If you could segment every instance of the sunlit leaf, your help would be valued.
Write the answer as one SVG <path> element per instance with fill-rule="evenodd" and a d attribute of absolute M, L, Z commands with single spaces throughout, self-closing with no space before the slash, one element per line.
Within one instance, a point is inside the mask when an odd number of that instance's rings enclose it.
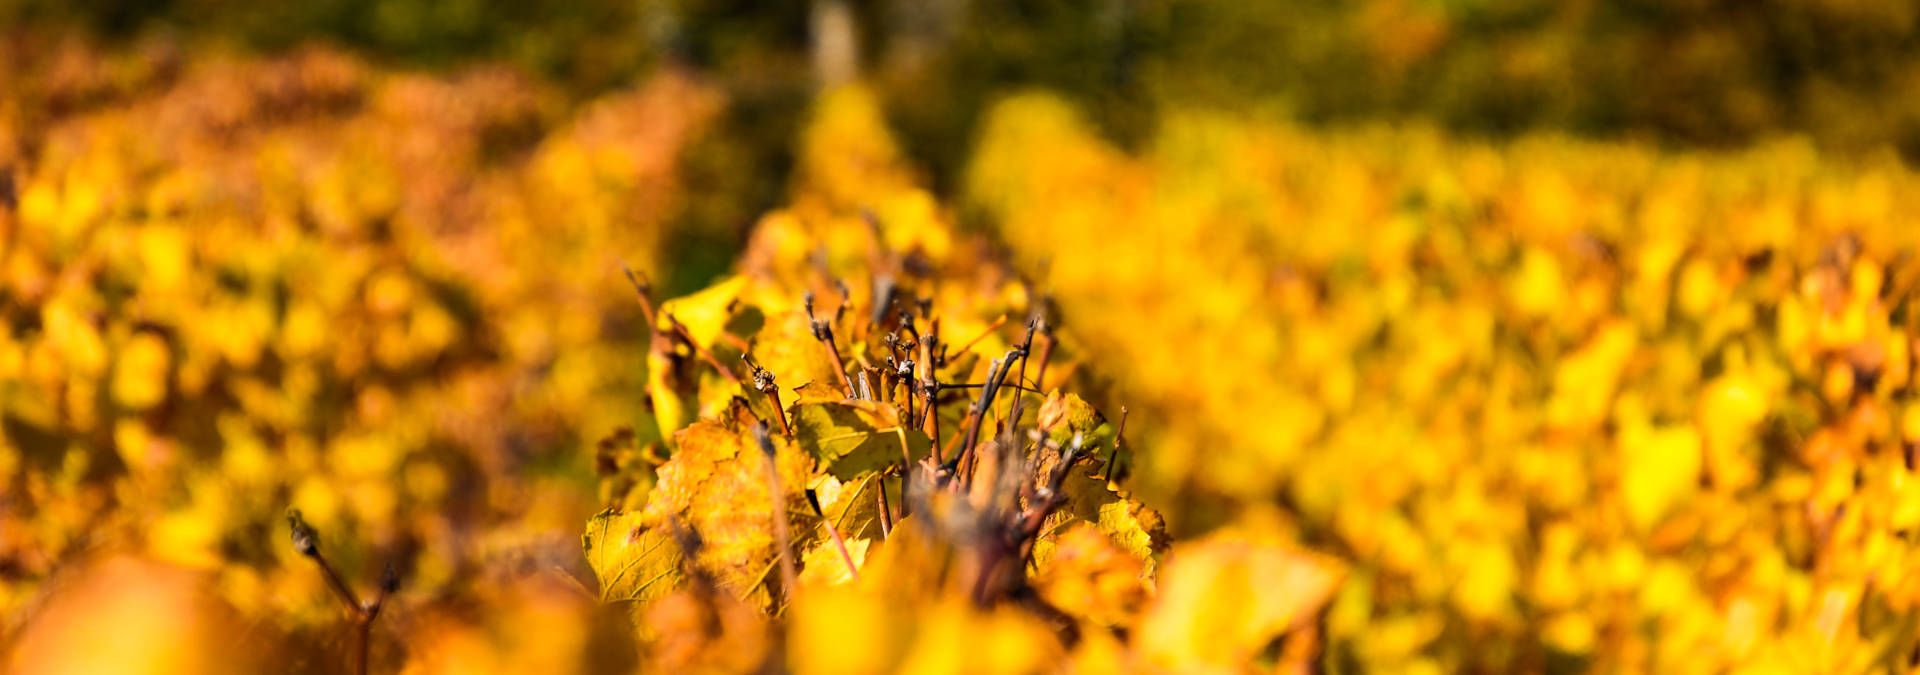
<path fill-rule="evenodd" d="M 889 404 L 849 400 L 837 402 L 812 402 L 795 405 L 791 411 L 795 436 L 800 446 L 810 454 L 822 470 L 843 481 L 851 480 L 859 474 L 883 470 L 890 466 L 910 464 L 927 455 L 930 449 L 930 441 L 922 431 L 901 426 L 898 410 Z"/>
<path fill-rule="evenodd" d="M 713 346 L 733 316 L 740 293 L 747 283 L 746 277 L 733 276 L 716 283 L 694 294 L 665 301 L 658 308 L 661 329 L 672 330 L 670 321 L 676 321 L 685 328 L 688 337 L 694 344 L 704 348 Z"/>
<path fill-rule="evenodd" d="M 682 549 L 669 531 L 646 526 L 640 512 L 607 510 L 598 514 L 588 521 L 582 544 L 588 562 L 600 584 L 599 596 L 603 602 L 626 601 L 643 601 L 661 596 L 677 587 L 682 576 Z"/>

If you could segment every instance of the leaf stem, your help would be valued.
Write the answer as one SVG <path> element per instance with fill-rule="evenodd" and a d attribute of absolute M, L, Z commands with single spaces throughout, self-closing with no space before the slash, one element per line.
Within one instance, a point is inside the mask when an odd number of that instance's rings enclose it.
<path fill-rule="evenodd" d="M 756 439 L 766 460 L 768 485 L 773 506 L 773 526 L 782 576 L 783 592 L 789 601 L 797 586 L 797 576 L 791 554 L 791 542 L 784 505 L 784 496 L 777 466 L 777 453 L 769 435 L 767 426 L 762 422 L 755 425 Z"/>

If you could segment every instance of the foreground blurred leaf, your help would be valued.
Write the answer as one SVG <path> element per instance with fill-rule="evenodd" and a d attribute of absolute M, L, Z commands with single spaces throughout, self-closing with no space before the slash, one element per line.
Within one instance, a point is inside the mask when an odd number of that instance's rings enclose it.
<path fill-rule="evenodd" d="M 1229 535 L 1217 535 L 1209 539 L 1175 546 L 1159 576 L 1157 596 L 1136 630 L 1142 653 L 1155 665 L 1186 673 L 1210 668 L 1227 671 L 1249 662 L 1278 636 L 1309 621 L 1332 596 L 1344 573 L 1337 562 L 1275 545 L 1248 542 Z"/>

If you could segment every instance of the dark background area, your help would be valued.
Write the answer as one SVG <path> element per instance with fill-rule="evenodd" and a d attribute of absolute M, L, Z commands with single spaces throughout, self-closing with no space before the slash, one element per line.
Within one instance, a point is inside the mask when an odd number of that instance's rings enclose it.
<path fill-rule="evenodd" d="M 1831 153 L 1895 150 L 1908 159 L 1920 155 L 1920 0 L 1418 0 L 1223 2 L 1192 0 L 845 0 L 856 22 L 863 75 L 877 86 L 910 152 L 927 167 L 936 186 L 948 190 L 969 148 L 977 117 L 996 96 L 1022 88 L 1043 87 L 1070 96 L 1114 141 L 1137 148 L 1169 103 L 1267 113 L 1314 125 L 1409 119 L 1436 123 L 1460 135 L 1498 138 L 1542 129 L 1687 147 L 1729 147 L 1777 135 L 1803 134 Z M 555 4 L 478 0 L 314 0 L 293 4 L 238 0 L 0 0 L 0 21 L 17 31 L 76 30 L 108 42 L 163 35 L 180 41 L 271 53 L 316 40 L 338 43 L 386 64 L 442 70 L 481 60 L 516 64 L 581 97 L 628 82 L 662 62 L 684 65 L 723 85 L 732 99 L 719 135 L 688 156 L 690 188 L 725 198 L 703 199 L 685 217 L 708 222 L 675 229 L 692 237 L 738 236 L 749 217 L 777 203 L 785 187 L 795 124 L 816 85 L 808 59 L 813 13 L 825 4 L 703 0 L 589 0 Z"/>

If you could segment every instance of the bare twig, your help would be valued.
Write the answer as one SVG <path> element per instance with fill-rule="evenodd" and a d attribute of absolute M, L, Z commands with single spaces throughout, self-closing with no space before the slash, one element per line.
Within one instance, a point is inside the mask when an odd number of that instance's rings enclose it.
<path fill-rule="evenodd" d="M 297 552 L 314 561 L 321 571 L 331 591 L 347 609 L 356 639 L 353 656 L 354 672 L 363 675 L 368 671 L 368 658 L 371 640 L 371 628 L 389 597 L 397 590 L 399 582 L 397 571 L 390 562 L 382 575 L 378 593 L 371 602 L 362 603 L 349 585 L 318 549 L 318 534 L 297 509 L 290 509 L 287 514 L 292 542 Z"/>
<path fill-rule="evenodd" d="M 622 262 L 622 269 L 635 290 L 640 302 L 650 330 L 656 329 L 656 310 L 651 298 L 651 285 L 649 281 L 635 272 L 630 266 Z"/>
<path fill-rule="evenodd" d="M 1017 391 L 1021 388 L 1019 383 L 1024 381 L 1026 372 L 1028 358 L 1032 347 L 1036 331 L 1044 321 L 1037 314 L 1028 320 L 1025 334 L 1021 344 L 1017 349 L 1020 365 L 1013 385 L 1003 385 L 1015 387 L 1016 392 L 1012 397 L 1012 402 L 1008 420 L 1008 429 L 1019 426 L 1024 399 Z"/>
<path fill-rule="evenodd" d="M 769 397 L 783 436 L 792 440 L 793 434 L 786 416 L 774 375 L 769 371 L 759 365 L 748 352 L 743 352 L 741 358 L 749 366 L 755 389 Z"/>
<path fill-rule="evenodd" d="M 1109 483 L 1115 483 L 1122 478 L 1122 466 L 1123 452 L 1126 447 L 1124 434 L 1130 411 L 1124 404 L 1121 409 L 1121 419 L 1116 431 L 1113 452 L 1107 467 L 1106 476 Z"/>
<path fill-rule="evenodd" d="M 944 463 L 941 451 L 939 428 L 938 397 L 941 386 L 936 375 L 935 349 L 939 342 L 938 332 L 939 326 L 938 321 L 932 321 L 927 336 L 921 340 L 922 354 L 919 362 L 922 380 L 920 388 L 923 398 L 922 413 L 924 421 L 923 427 L 932 442 L 935 463 Z M 905 509 L 903 502 L 903 518 Z"/>
<path fill-rule="evenodd" d="M 825 346 L 835 370 L 843 380 L 846 396 L 853 397 L 856 391 L 853 380 L 847 373 L 846 365 L 838 350 L 831 321 L 823 321 L 815 317 L 812 295 L 810 291 L 805 297 L 803 303 L 813 336 Z M 840 309 L 843 314 L 847 302 L 843 301 Z"/>
<path fill-rule="evenodd" d="M 893 518 L 886 491 L 886 472 L 878 474 L 878 508 L 881 516 L 880 520 L 882 539 L 890 538 L 891 531 L 893 524 Z"/>
<path fill-rule="evenodd" d="M 966 458 L 972 455 L 977 444 L 980 430 L 1004 379 L 1019 349 L 1015 349 L 1008 352 L 1003 358 L 993 361 L 989 376 L 978 401 L 970 411 L 965 444 L 962 447 L 959 457 Z M 971 481 L 970 476 L 965 479 Z"/>

